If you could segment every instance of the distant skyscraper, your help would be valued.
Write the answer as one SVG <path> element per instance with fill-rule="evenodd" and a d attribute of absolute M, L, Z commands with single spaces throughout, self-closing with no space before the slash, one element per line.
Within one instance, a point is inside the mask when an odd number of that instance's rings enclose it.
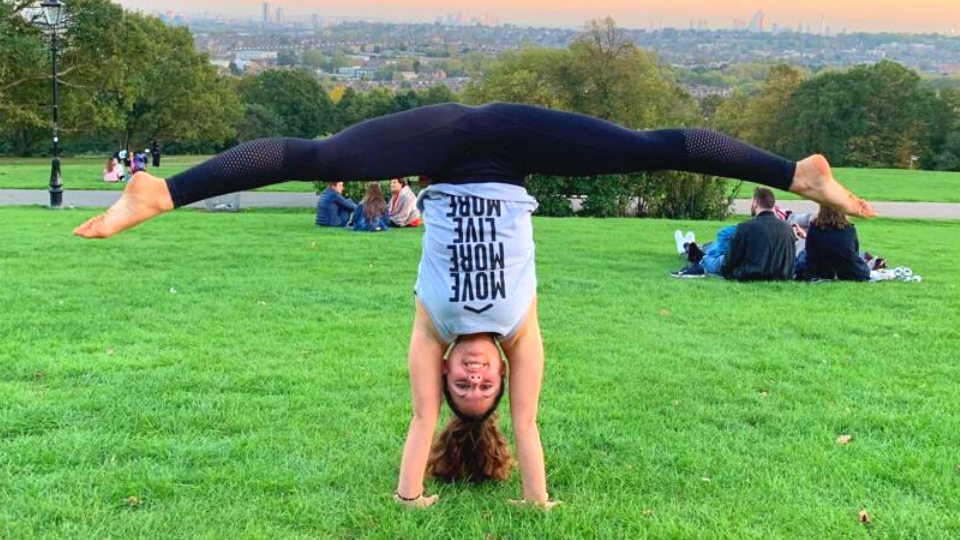
<path fill-rule="evenodd" d="M 268 2 L 264 2 L 262 5 L 262 25 L 266 25 L 270 23 L 270 6 Z"/>
<path fill-rule="evenodd" d="M 274 22 L 278 25 L 282 25 L 284 22 L 284 11 L 282 7 L 277 7 L 275 13 L 275 18 Z"/>
<path fill-rule="evenodd" d="M 750 23 L 749 30 L 756 32 L 765 32 L 765 13 L 761 10 L 757 10 L 753 16 Z"/>
<path fill-rule="evenodd" d="M 316 32 L 320 30 L 321 24 L 320 14 L 315 13 L 311 15 L 311 23 L 313 31 Z"/>

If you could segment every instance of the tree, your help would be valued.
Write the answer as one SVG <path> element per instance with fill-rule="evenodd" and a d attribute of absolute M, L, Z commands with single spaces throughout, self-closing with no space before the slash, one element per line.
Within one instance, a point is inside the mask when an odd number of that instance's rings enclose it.
<path fill-rule="evenodd" d="M 871 66 L 857 66 L 843 73 L 825 72 L 802 83 L 795 93 L 794 111 L 791 126 L 794 138 L 792 155 L 805 155 L 818 152 L 828 155 L 835 164 L 865 167 L 900 167 L 909 165 L 911 156 L 921 151 L 921 143 L 927 135 L 925 120 L 931 120 L 933 94 L 920 88 L 918 74 L 897 63 L 885 60 Z"/>
<path fill-rule="evenodd" d="M 303 52 L 300 59 L 301 64 L 306 67 L 316 70 L 321 69 L 326 64 L 326 58 L 321 51 L 311 49 Z"/>
<path fill-rule="evenodd" d="M 154 137 L 172 140 L 223 142 L 234 137 L 236 123 L 242 110 L 235 94 L 209 63 L 207 56 L 196 53 L 189 30 L 169 28 L 156 18 L 128 12 L 107 0 L 74 0 L 66 4 L 71 25 L 62 37 L 60 73 L 61 130 L 65 141 L 79 133 L 113 132 L 118 145 L 141 146 Z M 0 41 L 4 58 L 16 58 L 16 62 L 0 64 L 0 92 L 7 92 L 0 104 L 3 128 L 20 142 L 20 152 L 28 151 L 32 133 L 49 133 L 50 85 L 49 55 L 36 29 L 26 25 L 8 0 L 0 0 L 0 20 L 9 32 L 3 32 Z M 33 58 L 17 54 L 27 50 L 17 44 L 31 41 L 34 48 Z"/>
<path fill-rule="evenodd" d="M 788 120 L 796 115 L 795 104 L 793 98 L 802 81 L 802 73 L 797 68 L 786 65 L 778 65 L 770 69 L 760 91 L 749 103 L 746 109 L 742 111 L 744 117 L 743 132 L 738 134 L 745 140 L 772 152 L 784 155 L 791 149 L 794 129 Z"/>
<path fill-rule="evenodd" d="M 238 128 L 238 133 L 237 137 L 240 142 L 261 138 L 276 137 L 283 135 L 285 129 L 282 118 L 270 109 L 258 104 L 252 103 L 246 105 L 246 110 Z"/>
<path fill-rule="evenodd" d="M 278 66 L 291 67 L 298 65 L 298 60 L 296 52 L 290 49 L 283 49 L 278 52 L 276 62 Z"/>
<path fill-rule="evenodd" d="M 207 55 L 196 52 L 192 36 L 187 28 L 175 28 L 164 25 L 158 18 L 129 14 L 130 18 L 137 22 L 146 36 L 143 61 L 137 65 L 136 73 L 138 84 L 127 108 L 121 143 L 140 147 L 152 139 L 220 145 L 234 138 L 236 134 L 236 126 L 244 112 L 237 93 L 218 73 L 210 63 Z"/>
<path fill-rule="evenodd" d="M 338 69 L 342 67 L 346 67 L 350 65 L 350 61 L 346 54 L 342 51 L 338 49 L 331 57 L 327 65 L 327 70 L 331 73 L 336 73 Z"/>
<path fill-rule="evenodd" d="M 482 77 L 466 87 L 462 93 L 466 102 L 476 104 L 499 100 L 560 109 L 567 107 L 567 100 L 561 84 L 562 72 L 570 62 L 570 51 L 539 48 L 530 47 L 517 51 L 507 51 L 498 60 L 487 65 Z"/>
<path fill-rule="evenodd" d="M 121 24 L 115 28 L 102 24 L 103 20 L 124 20 L 125 14 L 121 8 L 104 0 L 78 0 L 67 3 L 66 14 L 71 26 L 60 36 L 58 76 L 60 83 L 60 127 L 65 140 L 77 132 L 114 127 L 122 124 L 122 111 L 109 96 L 128 86 L 125 76 L 132 66 L 122 64 L 126 41 L 131 41 L 133 50 L 137 49 L 136 28 Z M 24 11 L 32 3 L 0 0 L 0 96 L 0 130 L 16 142 L 17 152 L 21 154 L 28 152 L 35 141 L 49 137 L 51 121 L 51 77 L 50 54 L 45 36 L 23 17 Z M 116 70 L 103 68 L 117 64 Z"/>
<path fill-rule="evenodd" d="M 249 75 L 242 78 L 240 84 L 240 93 L 247 104 L 257 104 L 271 110 L 281 119 L 285 130 L 284 135 L 288 136 L 312 139 L 321 134 L 334 132 L 338 126 L 335 107 L 317 79 L 311 74 L 290 70 L 267 70 L 256 76 Z"/>

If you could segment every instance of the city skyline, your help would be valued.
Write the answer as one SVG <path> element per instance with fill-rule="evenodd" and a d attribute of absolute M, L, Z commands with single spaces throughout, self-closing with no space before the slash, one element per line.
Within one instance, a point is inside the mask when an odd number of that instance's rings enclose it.
<path fill-rule="evenodd" d="M 550 2 L 535 0 L 489 0 L 482 7 L 431 0 L 369 0 L 309 2 L 302 0 L 270 1 L 272 8 L 283 8 L 286 18 L 305 20 L 314 14 L 332 18 L 367 18 L 398 22 L 433 22 L 454 13 L 462 13 L 466 20 L 490 17 L 501 22 L 526 26 L 578 27 L 588 20 L 612 15 L 622 27 L 633 28 L 688 27 L 692 25 L 714 29 L 736 28 L 736 21 L 749 22 L 758 10 L 763 10 L 767 31 L 775 24 L 782 28 L 796 28 L 800 25 L 811 29 L 829 26 L 836 32 L 842 30 L 875 32 L 884 31 L 952 34 L 960 34 L 960 3 L 955 0 L 917 0 L 911 3 L 885 0 L 809 0 L 799 7 L 795 1 L 771 0 L 763 2 L 736 0 L 677 0 L 668 6 L 649 0 L 609 0 L 591 3 L 557 0 Z M 227 1 L 223 0 L 120 0 L 120 4 L 128 8 L 164 12 L 171 10 L 196 14 L 204 13 L 256 20 L 261 18 L 262 0 Z"/>

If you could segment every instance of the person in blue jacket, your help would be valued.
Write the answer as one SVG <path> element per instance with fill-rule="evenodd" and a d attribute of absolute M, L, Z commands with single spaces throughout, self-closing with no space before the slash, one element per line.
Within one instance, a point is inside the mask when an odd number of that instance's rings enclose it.
<path fill-rule="evenodd" d="M 344 182 L 330 182 L 327 187 L 320 195 L 317 206 L 316 225 L 320 226 L 343 227 L 348 225 L 351 214 L 357 207 L 357 204 L 352 200 L 343 196 Z"/>

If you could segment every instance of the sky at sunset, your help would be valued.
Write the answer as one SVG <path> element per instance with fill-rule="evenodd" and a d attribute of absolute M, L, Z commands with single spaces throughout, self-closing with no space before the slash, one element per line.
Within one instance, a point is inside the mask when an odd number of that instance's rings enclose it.
<path fill-rule="evenodd" d="M 270 0 L 271 10 L 282 6 L 287 18 L 308 16 L 313 13 L 331 17 L 372 17 L 394 21 L 432 21 L 438 16 L 459 12 L 468 18 L 487 14 L 513 24 L 541 26 L 578 26 L 588 19 L 612 15 L 621 26 L 632 28 L 667 26 L 687 28 L 691 21 L 706 20 L 710 28 L 731 28 L 735 18 L 749 20 L 756 10 L 762 9 L 766 16 L 768 29 L 771 22 L 795 29 L 799 22 L 819 30 L 821 16 L 834 32 L 841 30 L 931 32 L 960 34 L 960 0 L 671 0 L 597 0 L 588 2 L 581 0 L 486 0 L 482 2 L 467 2 L 428 0 Z M 122 6 L 149 11 L 207 12 L 254 18 L 261 13 L 262 0 L 120 0 Z"/>

